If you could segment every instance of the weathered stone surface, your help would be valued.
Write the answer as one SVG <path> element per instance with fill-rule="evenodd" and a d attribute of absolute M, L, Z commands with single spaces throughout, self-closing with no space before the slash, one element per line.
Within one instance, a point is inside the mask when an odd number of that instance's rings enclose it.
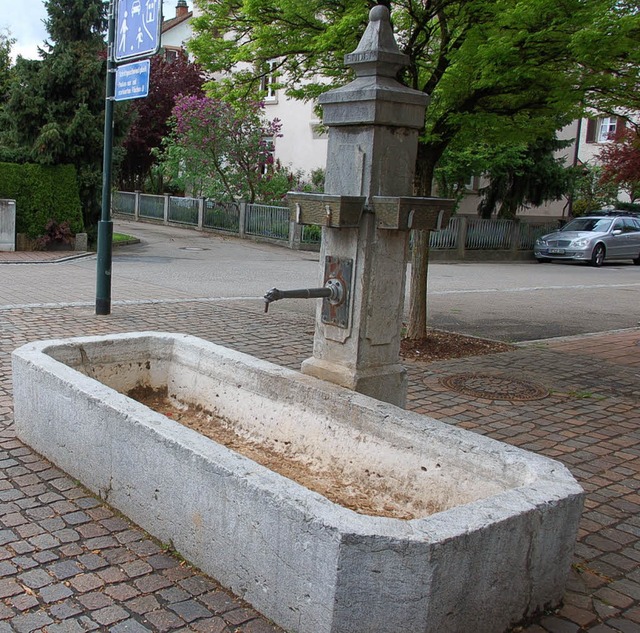
<path fill-rule="evenodd" d="M 141 333 L 28 344 L 14 352 L 15 428 L 22 438 L 163 541 L 172 543 L 183 555 L 252 603 L 258 610 L 289 630 L 311 633 L 346 632 L 395 633 L 399 621 L 405 629 L 435 632 L 470 630 L 493 633 L 541 607 L 561 601 L 582 504 L 582 490 L 561 464 L 221 347 L 190 336 Z M 195 402 L 266 437 L 285 437 L 316 449 L 334 463 L 379 459 L 373 467 L 416 482 L 423 495 L 428 489 L 451 499 L 445 511 L 409 521 L 358 515 L 144 407 L 113 389 L 127 390 L 137 384 L 164 385 L 183 400 Z M 71 579 L 77 591 L 91 591 L 102 583 L 86 573 Z M 122 568 L 133 578 L 137 570 L 125 564 Z"/>

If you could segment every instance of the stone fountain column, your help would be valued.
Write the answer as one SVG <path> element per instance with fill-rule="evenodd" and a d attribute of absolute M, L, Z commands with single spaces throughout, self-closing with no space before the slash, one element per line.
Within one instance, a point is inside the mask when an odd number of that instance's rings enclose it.
<path fill-rule="evenodd" d="M 345 64 L 355 69 L 356 79 L 344 87 L 327 92 L 320 97 L 325 124 L 329 129 L 325 193 L 340 196 L 363 196 L 367 201 L 356 228 L 323 227 L 321 263 L 351 261 L 348 322 L 339 326 L 322 321 L 322 305 L 317 310 L 313 356 L 302 363 L 302 372 L 333 382 L 384 401 L 404 407 L 407 387 L 406 369 L 398 362 L 404 303 L 409 231 L 379 229 L 373 211 L 373 196 L 402 197 L 412 195 L 419 131 L 423 126 L 428 97 L 424 93 L 405 87 L 395 79 L 399 70 L 408 64 L 408 57 L 400 52 L 392 33 L 389 10 L 380 4 L 371 10 L 369 24 L 357 49 L 345 57 Z"/>

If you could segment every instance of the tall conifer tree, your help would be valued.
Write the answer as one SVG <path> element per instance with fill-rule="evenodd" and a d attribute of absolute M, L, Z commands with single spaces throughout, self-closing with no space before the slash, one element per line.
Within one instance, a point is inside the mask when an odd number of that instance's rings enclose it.
<path fill-rule="evenodd" d="M 36 61 L 19 58 L 15 67 L 16 81 L 13 86 L 7 103 L 4 124 L 11 125 L 14 159 L 44 164 L 72 164 L 76 167 L 86 227 L 94 225 L 99 219 L 104 119 L 104 81 L 106 69 L 106 46 L 104 36 L 106 28 L 106 4 L 101 0 L 45 0 L 48 17 L 46 24 L 49 38 L 40 51 L 41 60 Z"/>

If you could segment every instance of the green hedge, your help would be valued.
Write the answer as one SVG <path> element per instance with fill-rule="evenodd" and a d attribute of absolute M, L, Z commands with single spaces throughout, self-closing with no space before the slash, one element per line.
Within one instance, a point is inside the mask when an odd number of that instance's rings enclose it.
<path fill-rule="evenodd" d="M 72 165 L 46 166 L 31 164 L 0 163 L 0 198 L 14 199 L 16 203 L 16 229 L 18 233 L 25 233 L 30 239 L 44 235 L 46 226 L 49 220 L 55 220 L 58 224 L 68 222 L 73 234 L 84 231 L 81 206 L 75 169 Z"/>

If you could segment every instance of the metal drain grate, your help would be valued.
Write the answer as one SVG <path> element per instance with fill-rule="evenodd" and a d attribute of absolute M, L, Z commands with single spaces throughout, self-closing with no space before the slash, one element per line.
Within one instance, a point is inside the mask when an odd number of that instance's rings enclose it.
<path fill-rule="evenodd" d="M 439 378 L 440 383 L 448 389 L 469 396 L 491 400 L 524 401 L 542 399 L 549 395 L 548 389 L 534 383 L 512 378 L 504 375 L 469 373 L 465 373 Z"/>

